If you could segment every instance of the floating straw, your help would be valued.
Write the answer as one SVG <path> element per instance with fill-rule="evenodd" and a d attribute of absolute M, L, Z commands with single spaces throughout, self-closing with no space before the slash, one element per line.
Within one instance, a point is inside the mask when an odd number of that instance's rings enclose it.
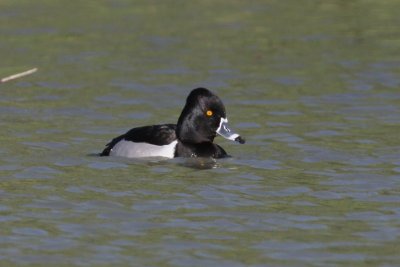
<path fill-rule="evenodd" d="M 27 71 L 15 74 L 12 75 L 1 79 L 1 83 L 8 82 L 8 81 L 23 77 L 28 75 L 32 74 L 38 70 L 37 68 L 32 68 L 34 69 L 31 69 Z"/>

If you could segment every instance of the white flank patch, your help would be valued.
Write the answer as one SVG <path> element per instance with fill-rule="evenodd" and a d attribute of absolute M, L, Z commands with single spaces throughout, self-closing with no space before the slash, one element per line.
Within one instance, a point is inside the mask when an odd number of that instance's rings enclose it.
<path fill-rule="evenodd" d="M 159 157 L 174 158 L 175 149 L 176 149 L 177 140 L 174 141 L 167 145 L 160 146 L 144 143 L 137 143 L 130 141 L 122 140 L 116 144 L 111 150 L 110 155 L 113 156 L 118 156 L 131 158 L 152 157 Z"/>

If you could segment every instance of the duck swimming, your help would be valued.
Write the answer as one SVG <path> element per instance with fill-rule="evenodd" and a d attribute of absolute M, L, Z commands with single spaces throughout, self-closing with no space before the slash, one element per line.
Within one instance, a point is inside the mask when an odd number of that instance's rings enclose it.
<path fill-rule="evenodd" d="M 228 127 L 228 120 L 226 114 L 225 108 L 220 98 L 206 88 L 198 88 L 191 91 L 186 100 L 186 103 L 176 124 L 165 124 L 146 126 L 134 128 L 122 135 L 115 138 L 107 144 L 100 156 L 117 156 L 133 158 L 150 157 L 164 157 L 168 158 L 181 157 L 204 157 L 219 158 L 228 157 L 228 155 L 222 147 L 214 143 L 214 139 L 218 134 L 227 139 L 244 144 L 245 140 L 238 134 L 231 131 Z"/>

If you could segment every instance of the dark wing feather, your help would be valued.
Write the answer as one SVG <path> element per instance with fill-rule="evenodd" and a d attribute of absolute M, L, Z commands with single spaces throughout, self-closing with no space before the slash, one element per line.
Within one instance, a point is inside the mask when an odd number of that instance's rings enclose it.
<path fill-rule="evenodd" d="M 126 133 L 113 139 L 113 140 L 106 145 L 106 147 L 100 155 L 101 156 L 108 156 L 111 150 L 119 141 L 124 140 L 130 141 L 138 143 L 143 142 L 151 144 L 160 146 L 169 144 L 177 139 L 175 131 L 176 129 L 176 124 L 165 124 L 159 125 L 146 126 L 134 128 L 130 130 Z"/>

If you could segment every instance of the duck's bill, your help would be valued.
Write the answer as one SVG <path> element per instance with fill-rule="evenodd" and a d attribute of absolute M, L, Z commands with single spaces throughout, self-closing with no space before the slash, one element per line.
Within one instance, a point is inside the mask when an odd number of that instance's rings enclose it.
<path fill-rule="evenodd" d="M 238 134 L 231 131 L 228 126 L 228 120 L 225 118 L 221 118 L 220 124 L 219 127 L 216 132 L 223 137 L 229 140 L 235 141 L 241 143 L 239 144 L 243 144 L 245 143 L 245 139 L 244 139 Z"/>

